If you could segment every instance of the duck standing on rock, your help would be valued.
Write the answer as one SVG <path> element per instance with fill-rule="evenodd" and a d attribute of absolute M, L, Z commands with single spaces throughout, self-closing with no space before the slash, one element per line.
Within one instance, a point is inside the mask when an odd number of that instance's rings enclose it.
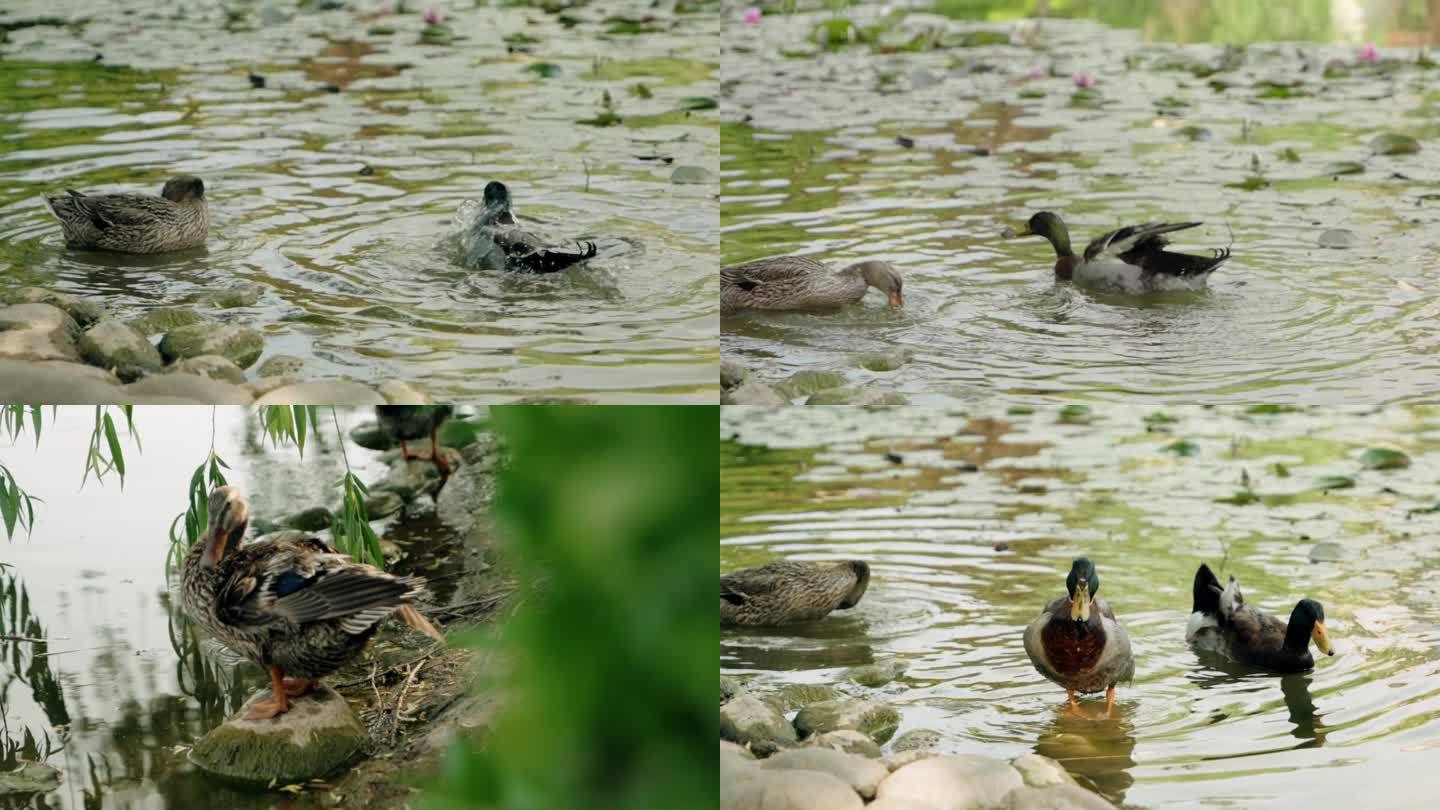
<path fill-rule="evenodd" d="M 1067 689 L 1070 708 L 1079 713 L 1074 693 L 1106 692 L 1106 717 L 1113 712 L 1115 684 L 1133 680 L 1135 666 L 1128 634 L 1106 602 L 1095 597 L 1101 583 L 1093 562 L 1083 557 L 1074 560 L 1066 579 L 1067 595 L 1052 600 L 1024 631 L 1024 648 L 1039 674 Z"/>
<path fill-rule="evenodd" d="M 1011 238 L 1038 235 L 1050 242 L 1056 253 L 1055 276 L 1059 281 L 1071 281 L 1081 286 L 1130 294 L 1204 290 L 1207 286 L 1209 276 L 1231 256 L 1228 248 L 1214 250 L 1209 257 L 1166 251 L 1168 243 L 1163 234 L 1198 227 L 1202 222 L 1154 223 L 1125 227 L 1105 233 L 1092 240 L 1080 257 L 1073 252 L 1067 227 L 1059 215 L 1046 210 L 1032 215 L 1023 230 L 1016 232 L 1007 228 L 1004 237 Z"/>
<path fill-rule="evenodd" d="M 1186 639 L 1193 647 L 1218 653 L 1238 663 L 1281 673 L 1304 672 L 1314 668 L 1314 660 L 1309 650 L 1312 641 L 1319 650 L 1328 655 L 1335 654 L 1327 633 L 1323 606 L 1316 600 L 1304 599 L 1296 604 L 1287 623 L 1246 604 L 1238 583 L 1233 576 L 1223 589 L 1208 565 L 1201 563 L 1193 583 L 1193 611 L 1187 623 Z"/>
<path fill-rule="evenodd" d="M 269 541 L 240 545 L 249 522 L 248 504 L 233 485 L 216 488 L 208 498 L 208 527 L 205 536 L 192 545 L 184 560 L 181 577 L 182 605 L 187 613 L 226 646 L 270 672 L 273 698 L 253 704 L 244 720 L 270 719 L 289 710 L 289 698 L 306 694 L 320 678 L 328 676 L 361 653 L 384 619 L 393 613 L 405 623 L 443 642 L 444 636 L 412 606 L 423 591 L 424 581 L 417 577 L 396 577 L 375 567 L 354 562 L 318 538 Z"/>
<path fill-rule="evenodd" d="M 853 608 L 860 601 L 868 586 L 870 572 L 867 562 L 853 560 L 827 565 L 786 560 L 776 561 L 722 575 L 720 579 L 720 618 L 722 626 L 773 626 L 813 621 L 823 618 L 833 610 Z"/>
<path fill-rule="evenodd" d="M 140 194 L 110 194 L 89 196 L 72 189 L 65 189 L 65 195 L 47 196 L 46 201 L 51 210 L 60 221 L 67 246 L 73 249 L 101 250 L 140 254 L 151 254 L 189 249 L 203 246 L 207 240 L 210 221 L 203 180 L 192 176 L 179 176 L 166 181 L 160 196 Z"/>
<path fill-rule="evenodd" d="M 451 467 L 439 450 L 437 433 L 439 426 L 453 415 L 454 405 L 444 404 L 440 405 L 386 405 L 376 406 L 377 421 L 383 432 L 400 443 L 403 460 L 426 459 L 423 455 L 410 453 L 407 442 L 429 436 L 431 443 L 431 451 L 429 457 L 440 471 L 443 478 L 449 478 Z"/>
<path fill-rule="evenodd" d="M 503 182 L 491 181 L 484 188 L 481 212 L 462 239 L 465 264 L 469 266 L 484 266 L 497 270 L 544 274 L 557 272 L 595 257 L 598 252 L 594 242 L 576 242 L 576 251 L 563 250 L 549 245 L 535 235 L 522 229 L 514 217 L 509 189 Z"/>
<path fill-rule="evenodd" d="M 853 264 L 837 271 L 818 261 L 805 257 L 777 257 L 721 268 L 721 314 L 726 315 L 747 310 L 811 310 L 840 308 L 861 301 L 871 286 L 886 294 L 892 307 L 903 307 L 903 280 L 897 269 L 886 261 L 869 260 Z"/>

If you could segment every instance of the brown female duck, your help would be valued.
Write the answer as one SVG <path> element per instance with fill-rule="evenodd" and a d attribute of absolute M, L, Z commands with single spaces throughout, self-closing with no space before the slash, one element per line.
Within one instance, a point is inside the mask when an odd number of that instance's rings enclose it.
<path fill-rule="evenodd" d="M 196 176 L 179 176 L 166 181 L 160 196 L 133 194 L 86 195 L 68 188 L 64 196 L 47 196 L 46 200 L 51 210 L 60 221 L 67 246 L 71 248 L 146 254 L 183 250 L 203 246 L 208 236 L 210 220 L 203 182 Z"/>
<path fill-rule="evenodd" d="M 272 699 L 254 704 L 245 720 L 268 719 L 289 710 L 288 698 L 306 694 L 317 680 L 331 674 L 361 653 L 383 619 L 393 613 L 413 627 L 443 642 L 443 636 L 412 605 L 423 590 L 423 581 L 416 577 L 399 577 L 349 559 L 318 538 L 266 541 L 240 546 L 249 522 L 248 504 L 236 488 L 224 485 L 211 492 L 208 501 L 208 527 L 204 538 L 193 544 L 184 561 L 181 580 L 183 606 L 187 613 L 230 649 L 254 661 L 271 674 Z"/>
<path fill-rule="evenodd" d="M 828 565 L 785 560 L 776 561 L 722 575 L 720 579 L 720 619 L 722 625 L 771 626 L 808 622 L 823 618 L 833 610 L 850 608 L 858 604 L 868 587 L 869 567 L 864 561 L 854 560 Z"/>
<path fill-rule="evenodd" d="M 721 314 L 725 315 L 747 310 L 808 310 L 837 308 L 856 303 L 863 299 L 870 286 L 885 293 L 892 307 L 903 307 L 903 279 L 894 266 L 884 261 L 863 261 L 836 271 L 823 263 L 804 257 L 778 257 L 721 268 Z"/>

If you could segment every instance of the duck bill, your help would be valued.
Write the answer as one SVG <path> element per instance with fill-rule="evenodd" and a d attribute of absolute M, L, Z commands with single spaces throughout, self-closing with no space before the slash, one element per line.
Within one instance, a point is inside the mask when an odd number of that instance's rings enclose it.
<path fill-rule="evenodd" d="M 1007 227 L 1003 230 L 1001 236 L 1005 239 L 1014 239 L 1026 237 L 1034 235 L 1028 223 L 1018 229 Z"/>
<path fill-rule="evenodd" d="M 1071 620 L 1079 622 L 1088 622 L 1090 617 L 1090 598 L 1087 581 L 1081 579 L 1077 584 L 1071 607 Z"/>
<path fill-rule="evenodd" d="M 1334 655 L 1334 650 L 1328 636 L 1328 632 L 1325 626 L 1324 622 L 1316 622 L 1312 630 L 1312 639 L 1318 649 L 1327 655 Z"/>
<path fill-rule="evenodd" d="M 889 300 L 890 306 L 897 309 L 903 307 L 904 302 L 902 293 L 898 291 L 889 292 Z"/>
<path fill-rule="evenodd" d="M 231 487 L 222 487 L 212 493 L 207 505 L 208 517 L 208 529 L 204 539 L 203 559 L 207 565 L 214 566 L 223 558 L 232 544 L 238 544 L 247 529 L 249 520 L 248 505 L 242 496 Z"/>

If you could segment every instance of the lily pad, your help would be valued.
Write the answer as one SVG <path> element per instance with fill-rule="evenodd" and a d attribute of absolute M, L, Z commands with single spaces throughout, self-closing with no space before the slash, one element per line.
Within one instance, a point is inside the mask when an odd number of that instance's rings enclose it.
<path fill-rule="evenodd" d="M 1361 455 L 1361 463 L 1366 469 L 1375 470 L 1402 469 L 1410 466 L 1410 458 L 1405 453 L 1387 448 L 1369 448 Z"/>
<path fill-rule="evenodd" d="M 1273 415 L 1287 413 L 1297 412 L 1301 409 L 1292 405 L 1277 403 L 1262 403 L 1250 406 L 1246 410 L 1247 414 Z"/>
<path fill-rule="evenodd" d="M 826 21 L 817 26 L 814 33 L 815 42 L 825 48 L 836 49 L 850 43 L 861 39 L 859 29 L 849 19 L 839 18 Z"/>
<path fill-rule="evenodd" d="M 1267 187 L 1271 184 L 1262 176 L 1252 175 L 1239 182 L 1224 184 L 1228 188 L 1234 188 L 1247 191 L 1259 190 Z"/>
<path fill-rule="evenodd" d="M 680 109 L 685 110 L 704 110 L 717 108 L 718 104 L 714 98 L 708 97 L 688 97 L 682 99 L 680 103 Z"/>
<path fill-rule="evenodd" d="M 1355 487 L 1355 480 L 1349 476 L 1337 475 L 1325 476 L 1317 480 L 1315 489 L 1326 491 L 1340 489 L 1347 489 Z"/>
<path fill-rule="evenodd" d="M 455 40 L 454 30 L 447 24 L 443 23 L 434 23 L 426 26 L 421 32 L 421 43 L 428 44 L 449 45 Z"/>
<path fill-rule="evenodd" d="M 526 66 L 525 70 L 536 74 L 544 78 L 551 78 L 560 74 L 562 70 L 560 66 L 556 64 L 547 62 L 538 62 Z"/>
<path fill-rule="evenodd" d="M 1334 249 L 1345 249 L 1353 246 L 1355 241 L 1355 235 L 1351 230 L 1338 228 L 1325 230 L 1319 237 L 1318 244 L 1322 247 Z"/>
<path fill-rule="evenodd" d="M 1252 490 L 1248 489 L 1244 489 L 1239 491 L 1233 495 L 1226 498 L 1215 499 L 1217 503 L 1243 506 L 1252 504 L 1260 501 L 1260 496 Z"/>
<path fill-rule="evenodd" d="M 1370 141 L 1369 146 L 1373 154 L 1382 155 L 1414 154 L 1420 152 L 1420 145 L 1418 141 L 1410 136 L 1394 133 L 1385 133 L 1375 137 Z"/>
<path fill-rule="evenodd" d="M 1181 440 L 1172 443 L 1163 448 L 1165 452 L 1171 452 L 1183 457 L 1195 456 L 1199 454 L 1200 450 L 1199 446 L 1194 442 L 1187 440 Z"/>
<path fill-rule="evenodd" d="M 702 167 L 686 165 L 676 166 L 672 173 L 670 180 L 671 184 L 703 184 L 711 181 L 713 175 L 709 170 Z"/>
<path fill-rule="evenodd" d="M 1062 407 L 1059 413 L 1058 421 L 1063 424 L 1089 424 L 1093 419 L 1093 415 L 1089 406 L 1081 404 L 1073 404 Z"/>
<path fill-rule="evenodd" d="M 1364 173 L 1365 170 L 1363 165 L 1357 162 L 1351 161 L 1337 161 L 1326 165 L 1323 172 L 1324 176 L 1335 176 Z"/>

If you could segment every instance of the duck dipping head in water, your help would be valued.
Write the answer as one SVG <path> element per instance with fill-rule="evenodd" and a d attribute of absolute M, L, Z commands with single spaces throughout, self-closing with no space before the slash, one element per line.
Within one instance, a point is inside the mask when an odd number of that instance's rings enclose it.
<path fill-rule="evenodd" d="M 846 269 L 858 271 L 868 286 L 873 287 L 887 295 L 890 305 L 896 308 L 903 307 L 903 278 L 895 267 L 886 261 L 870 260 L 853 265 Z"/>

